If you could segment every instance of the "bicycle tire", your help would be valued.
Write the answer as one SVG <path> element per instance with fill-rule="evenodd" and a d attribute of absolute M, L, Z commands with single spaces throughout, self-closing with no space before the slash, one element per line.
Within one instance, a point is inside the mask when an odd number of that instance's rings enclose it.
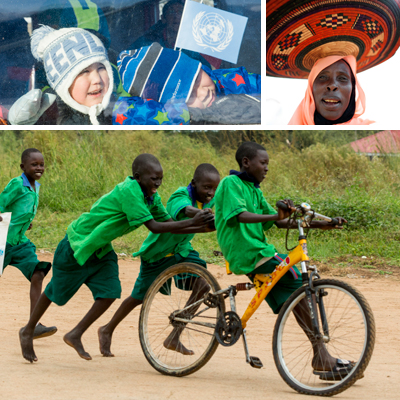
<path fill-rule="evenodd" d="M 186 324 L 180 337 L 183 345 L 194 351 L 194 355 L 184 355 L 179 352 L 167 349 L 164 345 L 165 339 L 174 329 L 169 318 L 172 312 L 177 312 L 183 308 L 192 293 L 194 277 L 201 277 L 206 281 L 211 293 L 220 290 L 220 286 L 212 274 L 206 269 L 196 264 L 190 263 L 180 263 L 167 269 L 157 277 L 148 290 L 144 299 L 139 318 L 139 334 L 141 347 L 148 362 L 158 371 L 164 374 L 174 376 L 184 376 L 194 373 L 206 364 L 215 352 L 218 345 L 215 335 L 215 328 L 192 325 L 192 322 Z M 221 314 L 225 311 L 224 299 L 221 295 L 221 312 L 219 307 L 208 307 L 203 303 L 200 307 L 200 311 L 205 310 L 200 316 L 195 316 L 191 321 L 198 321 L 216 323 Z M 175 275 L 179 277 L 181 285 L 188 285 L 189 290 L 182 290 L 178 288 L 171 282 Z M 168 287 L 168 295 L 162 294 L 159 289 Z"/>
<path fill-rule="evenodd" d="M 299 393 L 311 395 L 330 396 L 340 393 L 348 388 L 361 378 L 371 358 L 375 341 L 375 324 L 372 311 L 364 296 L 355 288 L 344 282 L 331 279 L 314 280 L 314 289 L 325 289 L 328 295 L 324 297 L 324 305 L 329 327 L 329 335 L 325 337 L 328 341 L 325 345 L 331 355 L 339 359 L 345 359 L 355 363 L 351 371 L 340 380 L 329 381 L 314 373 L 311 363 L 313 354 L 311 343 L 298 323 L 292 311 L 297 304 L 305 297 L 306 286 L 295 291 L 282 307 L 275 325 L 273 337 L 273 350 L 274 360 L 280 375 L 288 385 Z M 322 326 L 319 314 L 319 324 Z"/>

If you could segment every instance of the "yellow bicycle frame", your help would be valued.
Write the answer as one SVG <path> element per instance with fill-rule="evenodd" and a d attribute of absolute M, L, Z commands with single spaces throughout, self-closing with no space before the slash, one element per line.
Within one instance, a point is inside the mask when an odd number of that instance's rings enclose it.
<path fill-rule="evenodd" d="M 282 277 L 282 276 L 288 272 L 291 267 L 300 262 L 302 263 L 302 272 L 305 272 L 306 268 L 303 262 L 309 261 L 306 239 L 299 239 L 299 245 L 294 248 L 288 255 L 276 268 L 271 274 L 256 274 L 254 278 L 254 282 L 257 292 L 249 304 L 241 319 L 243 329 L 245 328 L 248 321 L 275 285 Z"/>

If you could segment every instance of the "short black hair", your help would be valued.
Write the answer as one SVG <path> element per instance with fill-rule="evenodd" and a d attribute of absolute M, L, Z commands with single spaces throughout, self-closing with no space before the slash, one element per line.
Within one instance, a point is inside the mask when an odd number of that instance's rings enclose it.
<path fill-rule="evenodd" d="M 153 165 L 161 166 L 160 162 L 159 161 L 154 155 L 147 153 L 143 153 L 136 157 L 132 164 L 132 173 L 133 177 L 136 173 L 142 174 L 143 172 L 148 166 Z"/>
<path fill-rule="evenodd" d="M 184 2 L 181 0 L 169 0 L 164 6 L 162 10 L 162 16 L 165 16 L 169 11 L 169 10 L 173 5 L 178 4 L 184 6 Z"/>
<path fill-rule="evenodd" d="M 24 150 L 21 156 L 21 163 L 24 164 L 26 163 L 32 153 L 41 153 L 38 149 L 34 148 L 29 148 L 25 150 Z"/>
<path fill-rule="evenodd" d="M 215 174 L 219 176 L 219 172 L 218 171 L 212 164 L 207 163 L 203 163 L 199 165 L 198 165 L 194 173 L 193 179 L 196 181 L 200 180 L 202 178 L 207 175 L 211 175 Z"/>
<path fill-rule="evenodd" d="M 257 155 L 257 151 L 261 150 L 266 151 L 266 149 L 261 145 L 255 142 L 254 142 L 246 141 L 248 142 L 243 142 L 239 147 L 237 151 L 235 157 L 237 162 L 238 162 L 240 169 L 242 166 L 242 161 L 244 157 L 248 158 L 250 160 L 254 159 Z"/>

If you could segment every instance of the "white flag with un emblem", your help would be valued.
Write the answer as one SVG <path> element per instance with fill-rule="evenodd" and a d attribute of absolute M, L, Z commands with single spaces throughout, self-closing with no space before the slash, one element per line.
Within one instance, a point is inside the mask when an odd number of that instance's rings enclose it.
<path fill-rule="evenodd" d="M 244 32 L 248 18 L 205 5 L 194 1 L 186 0 L 186 2 L 180 25 L 175 47 L 182 48 L 205 54 L 234 63 L 238 62 L 237 61 Z"/>

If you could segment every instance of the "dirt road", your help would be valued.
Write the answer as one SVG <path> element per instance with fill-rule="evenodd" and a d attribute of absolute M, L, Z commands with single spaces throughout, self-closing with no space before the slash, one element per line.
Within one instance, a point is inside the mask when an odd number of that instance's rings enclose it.
<path fill-rule="evenodd" d="M 278 374 L 273 361 L 271 343 L 275 317 L 266 305 L 262 305 L 248 325 L 248 339 L 251 354 L 260 358 L 265 366 L 260 370 L 254 369 L 245 363 L 242 343 L 226 348 L 219 346 L 216 353 L 208 364 L 195 374 L 182 378 L 173 378 L 161 375 L 151 368 L 143 356 L 138 339 L 138 323 L 139 309 L 135 310 L 117 329 L 114 335 L 112 349 L 116 356 L 112 358 L 103 358 L 98 350 L 97 328 L 107 322 L 122 300 L 118 300 L 84 335 L 84 346 L 94 359 L 89 362 L 79 358 L 73 349 L 64 344 L 62 336 L 76 325 L 92 304 L 92 298 L 88 289 L 84 286 L 67 305 L 62 307 L 52 305 L 41 321 L 46 325 L 57 325 L 58 331 L 54 336 L 34 341 L 38 362 L 31 365 L 22 358 L 18 338 L 18 329 L 27 322 L 29 310 L 29 284 L 18 270 L 8 266 L 0 280 L 0 340 L 1 344 L 0 363 L 0 399 L 15 400 L 36 399 L 40 400 L 165 399 L 275 399 L 303 398 L 285 384 Z M 373 356 L 364 378 L 360 380 L 352 387 L 336 397 L 344 399 L 400 399 L 400 281 L 394 277 L 382 278 L 357 279 L 344 278 L 363 292 L 373 309 L 376 322 L 377 338 Z M 122 299 L 129 295 L 138 273 L 139 262 L 121 260 L 120 265 L 120 274 L 123 290 Z M 226 276 L 222 268 L 210 265 L 209 270 L 217 277 L 222 286 L 245 280 L 240 277 Z M 237 296 L 239 315 L 243 312 L 251 297 L 251 293 L 243 292 Z M 51 254 L 41 258 L 51 260 Z M 255 324 L 262 321 L 261 327 Z"/>

